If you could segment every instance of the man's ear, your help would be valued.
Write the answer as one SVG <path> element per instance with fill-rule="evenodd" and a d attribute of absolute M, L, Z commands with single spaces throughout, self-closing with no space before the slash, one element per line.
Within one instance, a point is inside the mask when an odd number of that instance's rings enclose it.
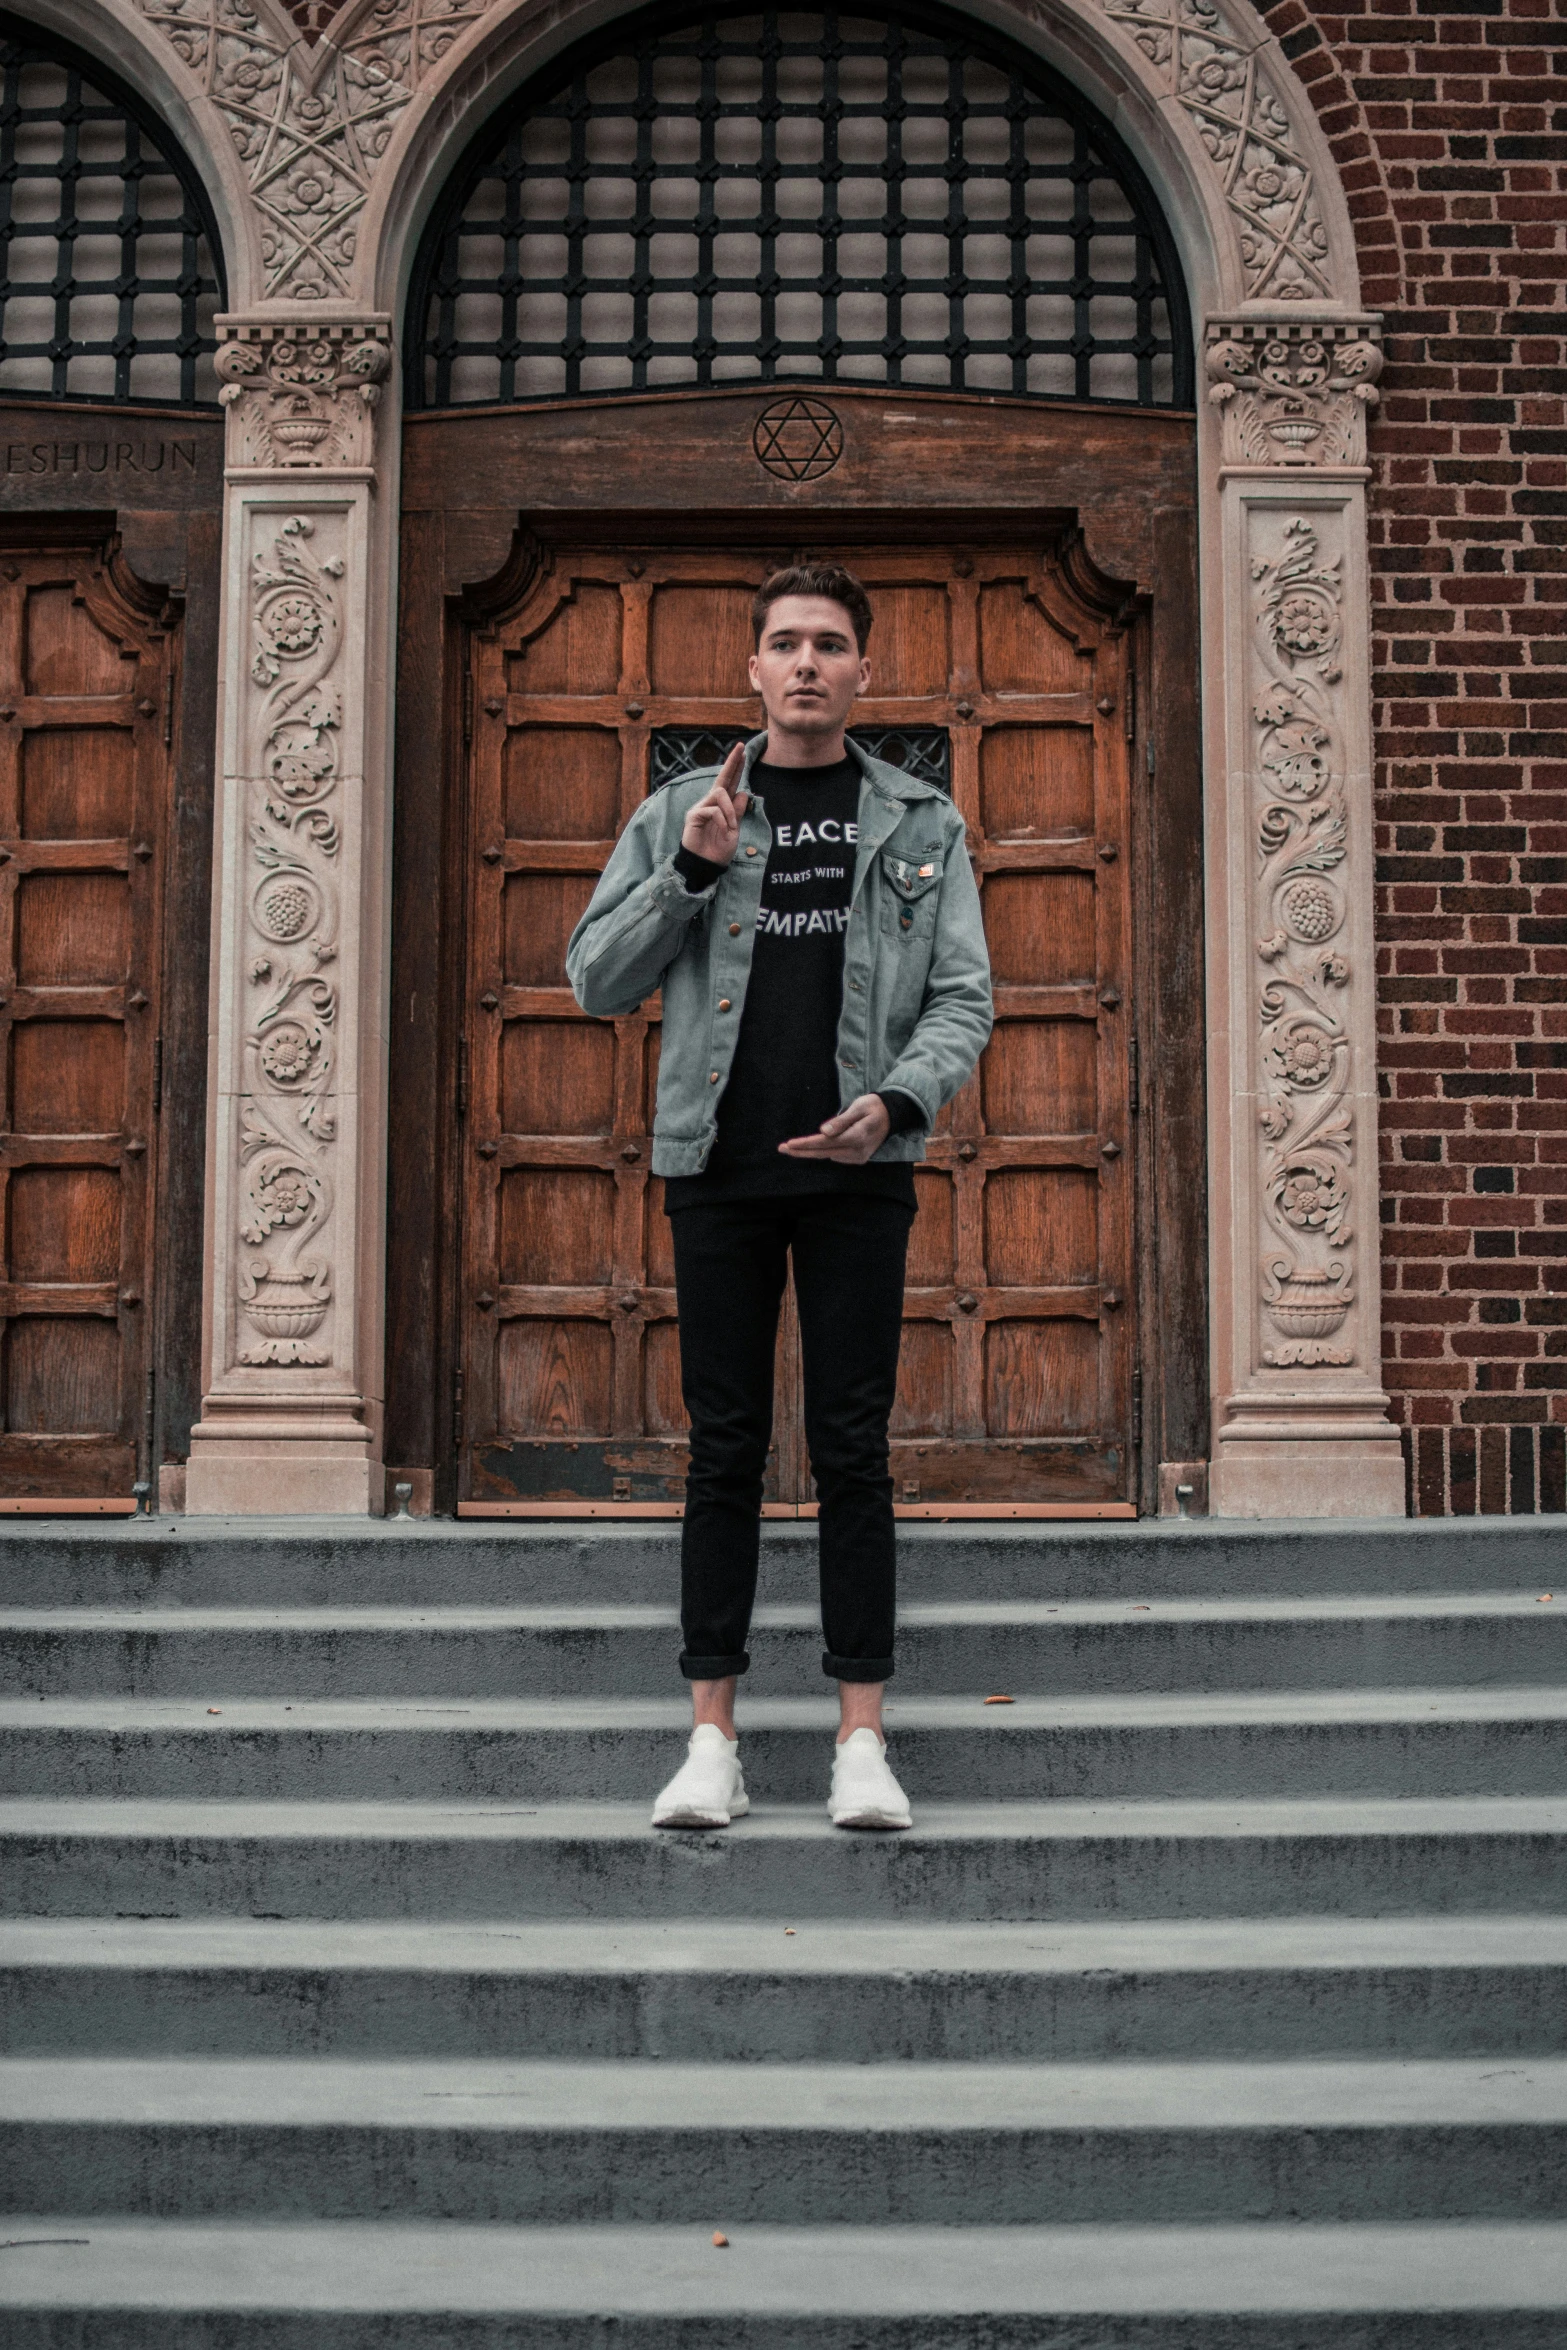
<path fill-rule="evenodd" d="M 760 693 L 759 661 L 757 655 L 754 651 L 748 660 L 748 672 L 749 682 L 753 693 Z"/>
<path fill-rule="evenodd" d="M 859 668 L 859 679 L 857 692 L 860 697 L 869 693 L 871 678 L 871 666 L 867 657 L 862 655 Z"/>

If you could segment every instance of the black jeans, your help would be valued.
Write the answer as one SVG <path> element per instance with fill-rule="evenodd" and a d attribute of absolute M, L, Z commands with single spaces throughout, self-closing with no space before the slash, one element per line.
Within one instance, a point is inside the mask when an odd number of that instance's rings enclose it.
<path fill-rule="evenodd" d="M 690 1679 L 720 1679 L 747 1670 L 746 1642 L 757 1582 L 761 1501 L 772 1422 L 775 1342 L 788 1259 L 791 1252 L 802 1342 L 806 1437 L 819 1500 L 820 1582 L 827 1675 L 843 1680 L 878 1684 L 893 1675 L 895 1552 L 887 1428 L 895 1393 L 910 1209 L 901 1201 L 877 1195 L 834 1193 L 694 1204 L 672 1214 L 684 1398 L 691 1423 L 691 1456 L 682 1539 L 682 1672 Z"/>

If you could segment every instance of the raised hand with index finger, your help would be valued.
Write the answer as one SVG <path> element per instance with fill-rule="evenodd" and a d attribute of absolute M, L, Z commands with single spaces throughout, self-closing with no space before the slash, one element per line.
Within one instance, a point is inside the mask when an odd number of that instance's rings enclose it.
<path fill-rule="evenodd" d="M 736 745 L 730 752 L 709 792 L 692 806 L 686 816 L 681 838 L 683 848 L 716 864 L 727 865 L 733 858 L 738 844 L 740 820 L 750 797 L 745 790 L 736 788 L 744 757 L 743 745 Z"/>

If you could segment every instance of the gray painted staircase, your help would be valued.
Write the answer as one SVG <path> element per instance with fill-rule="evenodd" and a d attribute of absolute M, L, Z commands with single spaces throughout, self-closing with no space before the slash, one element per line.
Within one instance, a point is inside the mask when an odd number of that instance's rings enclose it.
<path fill-rule="evenodd" d="M 683 1704 L 671 1685 L 673 1541 L 667 1530 L 199 1525 L 28 1529 L 0 1537 L 0 2162 L 0 2340 L 16 2350 L 844 2350 L 1563 2350 L 1567 2323 L 1567 1567 L 1561 1520 L 1351 1527 L 913 1528 L 905 1537 L 903 1664 L 889 1723 L 919 1824 L 904 1838 L 835 1835 L 822 1814 L 832 1723 L 810 1603 L 810 1536 L 771 1534 L 744 1721 L 753 1816 L 723 1836 L 653 1834 L 646 1806 L 682 1746 Z"/>

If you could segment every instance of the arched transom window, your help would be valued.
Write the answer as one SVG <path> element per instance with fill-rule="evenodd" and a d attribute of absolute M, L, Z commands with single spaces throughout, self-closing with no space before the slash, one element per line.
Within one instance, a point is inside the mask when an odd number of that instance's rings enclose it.
<path fill-rule="evenodd" d="M 935 388 L 1039 398 L 1187 405 L 1191 373 L 1184 296 L 1168 238 L 1138 168 L 1102 118 L 1037 64 L 948 15 L 710 10 L 694 21 L 620 26 L 518 99 L 472 148 L 427 236 L 411 314 L 409 390 L 415 404 L 438 407 L 785 379 Z"/>
<path fill-rule="evenodd" d="M 193 405 L 217 401 L 212 318 L 223 302 L 215 233 L 204 195 L 186 159 L 112 76 L 33 29 L 0 17 L 0 395 Z"/>

